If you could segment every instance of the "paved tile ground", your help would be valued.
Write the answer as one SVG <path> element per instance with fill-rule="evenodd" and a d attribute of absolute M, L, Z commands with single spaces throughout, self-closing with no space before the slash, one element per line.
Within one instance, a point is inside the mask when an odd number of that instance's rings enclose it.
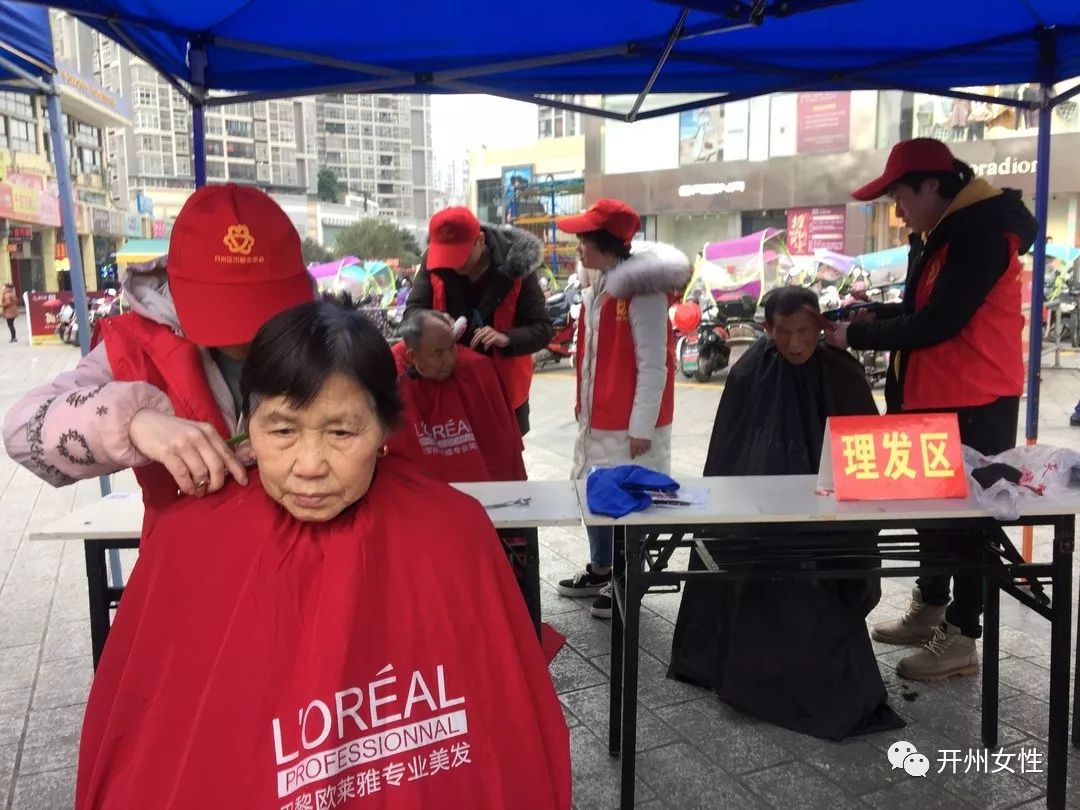
<path fill-rule="evenodd" d="M 891 670 L 902 651 L 881 646 L 876 650 L 896 709 L 910 724 L 904 732 L 875 735 L 835 744 L 784 731 L 736 712 L 698 689 L 664 679 L 679 595 L 648 596 L 642 621 L 641 696 L 637 794 L 642 808 L 921 808 L 1002 808 L 1043 806 L 1044 773 L 937 774 L 937 761 L 927 779 L 914 779 L 890 768 L 885 752 L 896 739 L 906 739 L 936 760 L 939 749 L 967 750 L 978 745 L 979 681 L 969 678 L 940 685 L 903 688 Z M 83 556 L 79 543 L 27 543 L 26 531 L 99 496 L 96 481 L 54 491 L 0 455 L 0 807 L 9 810 L 60 810 L 71 806 L 79 726 L 91 677 Z M 544 617 L 568 636 L 568 644 L 550 667 L 571 728 L 575 805 L 582 810 L 617 806 L 617 765 L 606 753 L 606 703 L 609 665 L 608 626 L 589 616 L 586 602 L 558 598 L 552 583 L 577 571 L 586 561 L 587 544 L 581 531 L 549 530 L 541 533 Z M 1001 743 L 1009 753 L 1034 750 L 1045 756 L 1049 634 L 1044 621 L 1002 598 Z M 573 382 L 568 370 L 552 370 L 537 377 L 533 397 L 533 431 L 527 439 L 530 477 L 560 479 L 567 475 L 574 431 L 571 417 Z M 679 385 L 675 431 L 675 475 L 694 475 L 701 470 L 720 385 Z M 0 413 L 30 387 L 75 363 L 73 349 L 0 345 Z M 1062 370 L 1046 369 L 1042 401 L 1042 440 L 1058 445 L 1080 446 L 1080 430 L 1067 428 L 1067 417 L 1080 393 L 1076 356 L 1066 354 Z M 885 580 L 883 602 L 870 619 L 887 619 L 905 608 L 911 581 Z M 1070 761 L 1070 808 L 1080 808 L 1080 751 Z M 115 478 L 115 489 L 134 489 L 134 480 L 128 473 Z M 1049 556 L 1048 538 L 1037 536 L 1036 555 Z"/>

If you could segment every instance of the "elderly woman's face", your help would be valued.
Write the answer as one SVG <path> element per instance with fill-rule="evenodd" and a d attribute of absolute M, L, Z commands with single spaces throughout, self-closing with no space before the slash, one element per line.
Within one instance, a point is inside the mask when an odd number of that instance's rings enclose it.
<path fill-rule="evenodd" d="M 282 396 L 266 398 L 259 403 L 250 419 L 249 434 L 264 489 L 294 517 L 303 521 L 318 522 L 331 520 L 366 494 L 373 478 L 377 455 L 386 437 L 367 393 L 355 380 L 336 374 L 329 379 L 315 399 L 306 408 L 296 409 Z"/>

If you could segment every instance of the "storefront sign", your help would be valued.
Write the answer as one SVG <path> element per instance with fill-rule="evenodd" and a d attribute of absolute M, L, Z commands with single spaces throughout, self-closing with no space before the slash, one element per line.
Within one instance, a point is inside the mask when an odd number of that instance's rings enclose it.
<path fill-rule="evenodd" d="M 967 498 L 968 489 L 956 414 L 921 414 L 905 416 L 830 417 L 828 421 L 824 438 L 818 485 L 821 490 L 834 490 L 836 500 L 899 500 Z"/>
<path fill-rule="evenodd" d="M 9 242 L 28 242 L 32 240 L 33 232 L 31 226 L 11 225 L 8 229 L 8 234 L 7 238 Z"/>
<path fill-rule="evenodd" d="M 32 223 L 55 226 L 60 226 L 59 201 L 53 183 L 47 183 L 44 177 L 20 172 L 9 172 L 0 186 L 0 217 L 16 219 Z"/>
<path fill-rule="evenodd" d="M 167 234 L 167 226 L 165 220 L 161 219 L 154 219 L 152 225 L 152 235 L 154 239 L 164 238 Z"/>
<path fill-rule="evenodd" d="M 982 176 L 993 177 L 1003 175 L 1035 175 L 1037 168 L 1037 160 L 1020 160 L 1010 156 L 999 162 L 981 163 L 970 164 L 976 176 Z"/>
<path fill-rule="evenodd" d="M 64 310 L 65 305 L 72 305 L 75 297 L 71 291 L 55 292 L 40 292 L 32 291 L 25 294 L 26 314 L 31 345 L 42 345 L 59 344 L 63 342 L 57 332 L 58 328 L 63 321 L 62 315 L 68 315 Z M 88 305 L 92 309 L 95 302 L 107 295 L 104 291 L 87 291 Z"/>
<path fill-rule="evenodd" d="M 137 214 L 127 213 L 124 218 L 124 230 L 123 235 L 137 238 L 142 236 L 142 230 L 140 218 Z"/>
<path fill-rule="evenodd" d="M 57 63 L 57 78 L 59 84 L 70 89 L 84 98 L 130 121 L 132 114 L 131 104 L 125 99 L 101 85 L 94 77 L 76 72 L 72 67 L 63 63 Z"/>
<path fill-rule="evenodd" d="M 136 194 L 136 209 L 139 214 L 153 217 L 154 204 L 152 198 L 148 196 L 142 191 L 138 191 Z"/>
<path fill-rule="evenodd" d="M 818 248 L 842 253 L 845 245 L 846 205 L 829 207 L 789 209 L 787 213 L 787 244 L 790 254 L 804 256 L 813 255 Z"/>
<path fill-rule="evenodd" d="M 797 105 L 797 150 L 798 154 L 848 151 L 850 136 L 850 92 L 810 92 L 798 94 Z"/>
<path fill-rule="evenodd" d="M 93 233 L 96 235 L 105 235 L 109 233 L 109 211 L 96 207 L 91 209 L 92 215 Z"/>
<path fill-rule="evenodd" d="M 677 192 L 680 197 L 703 196 L 711 196 L 745 192 L 747 184 L 743 181 L 732 181 L 728 182 L 680 185 Z"/>

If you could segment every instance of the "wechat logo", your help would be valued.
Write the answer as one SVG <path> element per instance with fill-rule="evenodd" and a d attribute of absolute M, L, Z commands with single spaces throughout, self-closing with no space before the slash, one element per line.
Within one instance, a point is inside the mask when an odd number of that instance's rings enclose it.
<path fill-rule="evenodd" d="M 919 753 L 914 745 L 905 741 L 898 741 L 889 748 L 887 754 L 888 759 L 893 769 L 903 769 L 910 777 L 926 777 L 930 767 L 930 761 L 926 756 Z"/>

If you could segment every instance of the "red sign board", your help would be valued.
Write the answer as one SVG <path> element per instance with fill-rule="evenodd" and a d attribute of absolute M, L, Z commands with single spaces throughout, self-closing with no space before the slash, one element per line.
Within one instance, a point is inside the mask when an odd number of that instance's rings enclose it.
<path fill-rule="evenodd" d="M 830 207 L 789 209 L 787 213 L 787 244 L 790 255 L 812 256 L 817 248 L 843 253 L 845 246 L 846 206 L 832 206 Z"/>
<path fill-rule="evenodd" d="M 833 488 L 837 500 L 899 500 L 967 498 L 968 489 L 956 414 L 920 414 L 895 416 L 831 417 L 828 421 L 820 469 L 823 476 L 831 470 Z"/>
<path fill-rule="evenodd" d="M 74 295 L 71 291 L 53 292 L 31 292 L 26 295 L 27 303 L 26 312 L 30 329 L 31 345 L 59 344 L 63 342 L 56 331 L 61 321 L 61 311 L 65 305 L 74 303 Z M 95 301 L 107 295 L 104 291 L 87 291 L 88 305 L 92 308 Z"/>
<path fill-rule="evenodd" d="M 850 132 L 850 92 L 809 92 L 797 94 L 797 152 L 801 154 L 814 153 L 841 152 L 849 150 Z"/>

